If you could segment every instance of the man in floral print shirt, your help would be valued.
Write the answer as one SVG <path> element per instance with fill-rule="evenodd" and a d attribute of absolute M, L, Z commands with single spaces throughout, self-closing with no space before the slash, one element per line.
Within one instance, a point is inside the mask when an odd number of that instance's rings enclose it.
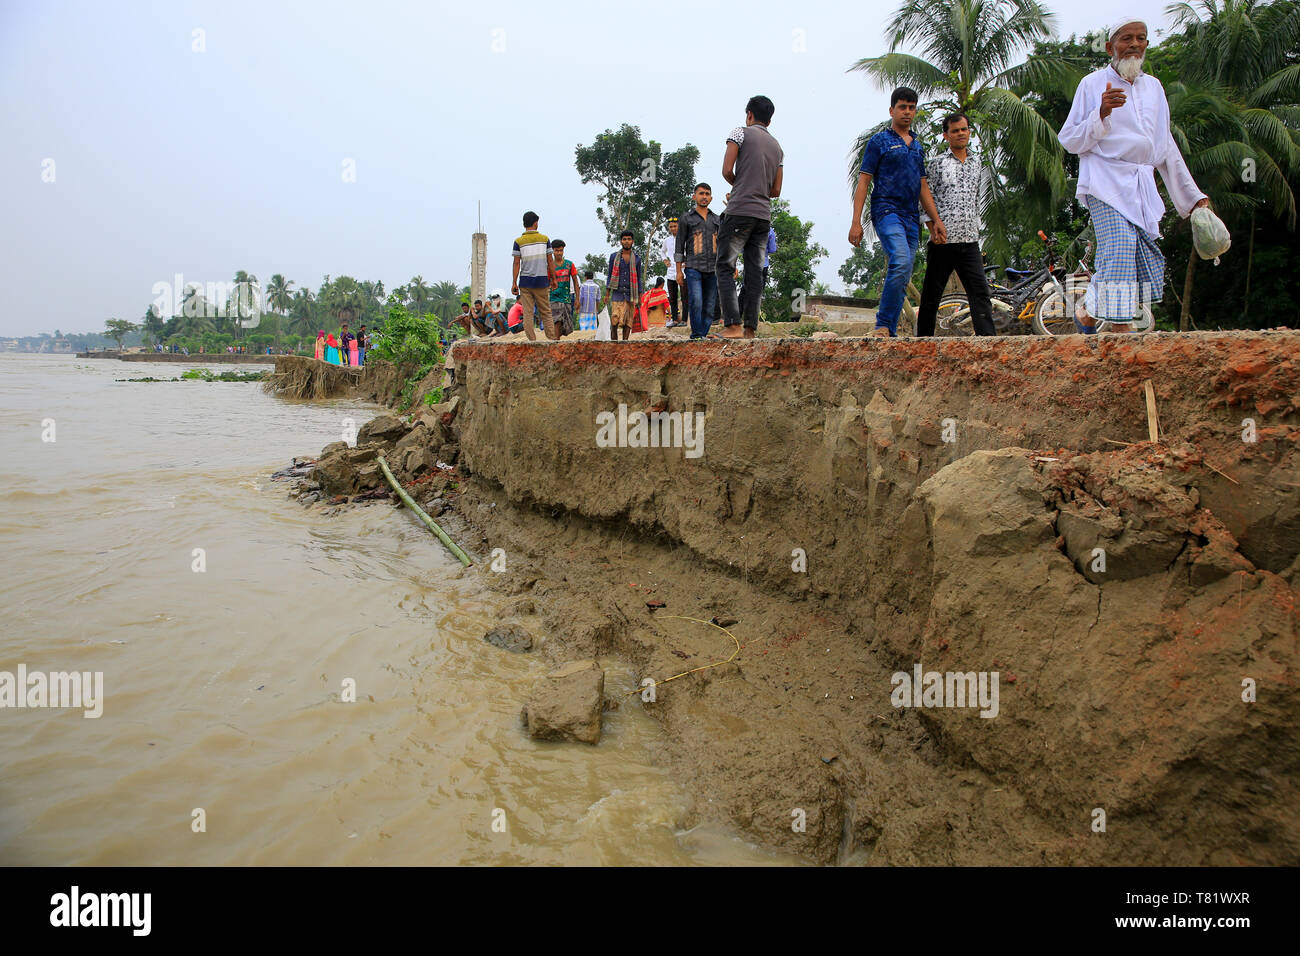
<path fill-rule="evenodd" d="M 970 134 L 969 120 L 963 112 L 945 116 L 943 137 L 949 148 L 927 162 L 926 175 L 939 215 L 947 230 L 947 241 L 941 244 L 931 241 L 927 247 L 926 270 L 917 322 L 917 336 L 933 336 L 939 302 L 952 273 L 955 269 L 970 304 L 972 321 L 977 335 L 995 335 L 990 296 L 979 243 L 982 228 L 981 199 L 988 175 L 979 157 L 968 149 Z"/>

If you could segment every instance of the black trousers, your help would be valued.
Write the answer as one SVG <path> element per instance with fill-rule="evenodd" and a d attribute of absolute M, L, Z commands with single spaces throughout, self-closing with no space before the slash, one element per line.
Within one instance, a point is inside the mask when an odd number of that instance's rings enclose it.
<path fill-rule="evenodd" d="M 916 336 L 933 336 L 939 302 L 952 272 L 956 271 L 970 305 L 972 322 L 977 335 L 995 335 L 989 291 L 978 242 L 936 244 L 932 241 L 927 244 L 926 271 L 917 318 Z"/>
<path fill-rule="evenodd" d="M 670 307 L 670 319 L 675 324 L 677 323 L 679 314 L 678 299 L 678 285 L 674 278 L 669 278 L 666 282 L 666 287 L 669 299 Z M 683 293 L 683 303 L 685 298 Z"/>

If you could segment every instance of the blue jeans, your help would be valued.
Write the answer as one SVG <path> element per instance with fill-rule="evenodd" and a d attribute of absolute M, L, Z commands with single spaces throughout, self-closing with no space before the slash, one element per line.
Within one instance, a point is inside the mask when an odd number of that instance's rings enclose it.
<path fill-rule="evenodd" d="M 888 213 L 873 224 L 888 261 L 888 266 L 881 296 L 876 315 L 876 328 L 887 328 L 891 336 L 896 336 L 898 319 L 901 313 L 907 286 L 913 272 L 914 260 L 919 244 L 920 229 L 919 220 L 906 220 L 894 213 Z"/>
<path fill-rule="evenodd" d="M 715 273 L 703 273 L 696 269 L 686 268 L 684 272 L 688 291 L 691 334 L 691 338 L 696 339 L 706 337 L 712 322 L 718 294 L 717 278 Z"/>

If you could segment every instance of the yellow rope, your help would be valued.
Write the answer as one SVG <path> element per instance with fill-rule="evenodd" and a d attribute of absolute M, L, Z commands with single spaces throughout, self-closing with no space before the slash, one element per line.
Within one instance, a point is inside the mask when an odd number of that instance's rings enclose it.
<path fill-rule="evenodd" d="M 727 634 L 736 645 L 736 650 L 729 658 L 683 672 L 661 681 L 656 681 L 653 686 L 657 686 L 688 675 L 700 671 L 732 662 L 741 650 L 741 644 L 728 629 L 712 622 L 682 616 L 664 615 L 664 619 L 676 619 L 694 622 L 717 628 Z M 641 692 L 643 688 L 635 688 L 624 696 L 630 696 Z"/>

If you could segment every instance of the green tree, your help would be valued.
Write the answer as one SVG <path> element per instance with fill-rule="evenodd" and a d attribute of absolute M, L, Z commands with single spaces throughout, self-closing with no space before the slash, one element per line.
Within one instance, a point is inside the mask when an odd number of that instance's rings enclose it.
<path fill-rule="evenodd" d="M 262 293 L 258 278 L 245 270 L 237 270 L 233 280 L 234 287 L 227 300 L 225 307 L 225 315 L 231 330 L 237 338 L 242 328 L 253 328 L 262 308 Z"/>
<path fill-rule="evenodd" d="M 355 324 L 357 318 L 365 306 L 366 297 L 357 280 L 349 276 L 340 276 L 330 282 L 324 295 L 319 297 L 328 313 L 334 316 L 337 322 Z"/>
<path fill-rule="evenodd" d="M 162 340 L 166 324 L 154 305 L 150 305 L 146 310 L 140 326 L 148 340 L 147 344 Z"/>
<path fill-rule="evenodd" d="M 132 332 L 138 330 L 140 326 L 127 320 L 113 318 L 106 321 L 106 328 L 103 334 L 113 339 L 117 345 L 117 349 L 121 351 L 123 339 Z"/>
<path fill-rule="evenodd" d="M 1254 264 L 1256 220 L 1260 213 L 1294 233 L 1297 219 L 1296 189 L 1300 171 L 1300 5 L 1293 0 L 1205 0 L 1172 4 L 1167 10 L 1184 32 L 1152 59 L 1151 70 L 1166 81 L 1175 138 L 1198 184 L 1234 232 L 1248 231 L 1243 309 L 1251 308 L 1250 282 Z M 1195 272 L 1198 256 L 1188 251 L 1178 328 L 1188 330 L 1191 324 Z M 1173 232 L 1185 232 L 1189 227 L 1182 223 Z M 1281 317 L 1291 320 L 1289 309 Z"/>
<path fill-rule="evenodd" d="M 434 284 L 430 290 L 429 296 L 433 312 L 444 327 L 453 321 L 455 315 L 459 314 L 461 298 L 460 289 L 454 281 L 441 281 Z"/>
<path fill-rule="evenodd" d="M 695 178 L 695 166 L 699 159 L 699 149 L 689 143 L 672 152 L 665 153 L 661 144 L 655 140 L 645 141 L 639 128 L 624 123 L 617 132 L 609 130 L 597 135 L 591 146 L 578 145 L 575 149 L 576 168 L 584 184 L 594 183 L 602 189 L 595 214 L 606 230 L 610 252 L 617 248 L 619 235 L 625 229 L 631 229 L 637 237 L 637 246 L 650 276 L 663 275 L 664 269 L 657 251 L 667 233 L 667 219 L 672 215 L 686 212 Z"/>
<path fill-rule="evenodd" d="M 883 276 L 888 263 L 882 247 L 877 241 L 865 241 L 857 247 L 838 269 L 838 275 L 844 283 L 847 295 L 859 298 L 877 298 L 883 286 Z"/>
<path fill-rule="evenodd" d="M 594 279 L 600 287 L 602 298 L 605 290 L 606 278 L 606 272 L 608 264 L 608 254 L 588 253 L 579 267 L 580 278 L 585 276 L 586 272 L 591 271 L 594 275 Z"/>
<path fill-rule="evenodd" d="M 426 313 L 428 304 L 430 300 L 431 289 L 419 274 L 410 280 L 406 287 L 408 296 L 407 300 L 413 313 L 417 316 L 422 316 Z"/>
<path fill-rule="evenodd" d="M 268 301 L 270 307 L 283 315 L 292 304 L 293 298 L 289 288 L 295 284 L 292 280 L 286 280 L 282 274 L 274 274 L 269 281 L 266 289 Z"/>
<path fill-rule="evenodd" d="M 182 295 L 179 329 L 184 335 L 193 335 L 203 331 L 215 329 L 215 324 L 212 317 L 216 315 L 216 307 L 206 299 L 201 286 L 195 282 L 187 285 Z"/>
<path fill-rule="evenodd" d="M 771 203 L 771 228 L 776 232 L 777 248 L 769 258 L 769 283 L 762 300 L 761 311 L 766 321 L 789 321 L 797 318 L 816 281 L 815 265 L 829 253 L 819 243 L 809 243 L 813 222 L 805 223 L 791 212 L 789 202 L 778 198 Z M 744 269 L 750 268 L 750 263 L 744 263 Z M 761 262 L 754 265 L 761 268 Z"/>
<path fill-rule="evenodd" d="M 316 317 L 316 296 L 308 289 L 302 289 L 293 294 L 289 310 L 289 314 L 291 322 L 290 327 L 295 334 L 314 336 L 319 327 Z"/>
<path fill-rule="evenodd" d="M 1038 195 L 1040 204 L 1053 207 L 1065 188 L 1065 175 L 1057 132 L 1016 89 L 1073 90 L 1087 65 L 1061 56 L 1040 55 L 1018 62 L 1020 55 L 1051 34 L 1056 19 L 1038 0 L 904 0 L 887 25 L 889 53 L 859 60 L 850 70 L 864 73 L 884 90 L 908 85 L 922 98 L 919 134 L 931 150 L 939 148 L 935 136 L 942 114 L 959 110 L 969 114 L 973 142 L 990 172 L 991 189 L 986 217 L 986 249 L 995 255 L 1009 255 L 1012 245 L 1010 222 L 1015 206 L 1005 170 Z M 862 154 L 870 137 L 886 126 L 888 119 L 858 136 L 851 150 L 850 183 L 856 184 Z M 904 44 L 916 47 L 920 53 L 900 52 Z"/>

